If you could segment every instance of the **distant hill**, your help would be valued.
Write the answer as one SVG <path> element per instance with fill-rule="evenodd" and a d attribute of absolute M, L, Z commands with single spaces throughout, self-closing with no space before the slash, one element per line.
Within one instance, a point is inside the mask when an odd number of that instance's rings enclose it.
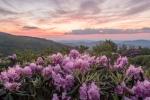
<path fill-rule="evenodd" d="M 124 44 L 128 46 L 138 46 L 150 48 L 150 40 L 134 40 L 130 41 L 123 41 L 115 42 L 119 45 L 123 45 Z"/>
<path fill-rule="evenodd" d="M 90 47 L 92 47 L 100 43 L 101 42 L 103 41 L 99 41 L 89 40 L 74 40 L 72 41 L 68 40 L 64 41 L 66 40 L 62 41 L 58 41 L 66 45 L 73 46 L 78 46 L 82 45 Z"/>
<path fill-rule="evenodd" d="M 129 41 L 113 41 L 119 46 L 120 46 L 124 44 L 128 46 L 135 46 L 136 47 L 137 46 L 146 47 L 150 48 L 150 40 L 133 40 Z M 104 41 L 98 40 L 100 41 L 96 40 L 83 40 L 75 41 L 71 41 L 67 40 L 69 41 L 62 41 L 60 42 L 67 45 L 76 46 L 84 45 L 87 46 L 92 47 Z"/>
<path fill-rule="evenodd" d="M 13 51 L 20 50 L 29 50 L 29 49 L 31 50 L 38 51 L 48 48 L 53 48 L 55 50 L 62 49 L 60 48 L 69 47 L 63 44 L 58 43 L 53 41 L 40 38 L 29 37 L 25 36 L 18 36 L 7 34 L 9 33 L 0 32 L 0 53 L 1 53 L 5 55 L 11 54 L 15 52 Z"/>

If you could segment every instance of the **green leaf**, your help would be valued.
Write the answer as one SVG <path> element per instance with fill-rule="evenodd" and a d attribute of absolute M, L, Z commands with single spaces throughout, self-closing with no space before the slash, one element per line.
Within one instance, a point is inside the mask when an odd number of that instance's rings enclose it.
<path fill-rule="evenodd" d="M 9 92 L 4 99 L 5 100 L 14 100 L 11 94 Z"/>
<path fill-rule="evenodd" d="M 6 91 L 4 89 L 0 89 L 0 96 L 2 96 L 6 94 Z"/>

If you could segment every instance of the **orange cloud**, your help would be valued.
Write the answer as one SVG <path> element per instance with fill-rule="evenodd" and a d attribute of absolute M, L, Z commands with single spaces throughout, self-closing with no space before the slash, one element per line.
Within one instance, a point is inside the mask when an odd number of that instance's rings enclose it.
<path fill-rule="evenodd" d="M 31 30 L 23 30 L 15 31 L 15 35 L 21 35 L 26 36 L 39 37 L 45 38 L 49 36 L 49 37 L 52 36 L 57 36 L 64 35 L 64 33 L 62 32 L 50 31 L 39 29 L 33 29 Z"/>

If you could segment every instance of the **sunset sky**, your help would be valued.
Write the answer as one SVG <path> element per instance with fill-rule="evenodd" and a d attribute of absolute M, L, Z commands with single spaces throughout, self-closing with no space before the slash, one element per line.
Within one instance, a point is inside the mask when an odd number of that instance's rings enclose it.
<path fill-rule="evenodd" d="M 143 39 L 150 40 L 150 0 L 0 0 L 0 31 L 9 33 L 17 35 L 23 35 L 28 36 L 39 37 L 56 40 L 69 40 L 92 39 L 96 40 L 100 39 L 127 40 Z"/>

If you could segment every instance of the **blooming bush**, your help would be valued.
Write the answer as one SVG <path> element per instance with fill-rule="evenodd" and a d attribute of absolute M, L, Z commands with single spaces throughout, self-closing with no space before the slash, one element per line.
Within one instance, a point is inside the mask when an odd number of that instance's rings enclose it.
<path fill-rule="evenodd" d="M 81 54 L 76 50 L 71 50 L 68 55 L 63 55 L 60 53 L 54 54 L 47 57 L 38 57 L 36 61 L 25 65 L 17 65 L 13 67 L 9 67 L 8 69 L 2 71 L 0 75 L 1 90 L 0 93 L 0 100 L 9 100 L 9 98 L 13 98 L 15 100 L 22 100 L 20 99 L 29 100 L 122 100 L 120 99 L 135 100 L 142 99 L 149 100 L 150 94 L 150 82 L 144 74 L 144 70 L 140 67 L 129 64 L 127 57 L 119 56 L 115 61 L 108 57 L 104 55 L 96 57 L 97 56 L 91 56 L 88 54 Z"/>

